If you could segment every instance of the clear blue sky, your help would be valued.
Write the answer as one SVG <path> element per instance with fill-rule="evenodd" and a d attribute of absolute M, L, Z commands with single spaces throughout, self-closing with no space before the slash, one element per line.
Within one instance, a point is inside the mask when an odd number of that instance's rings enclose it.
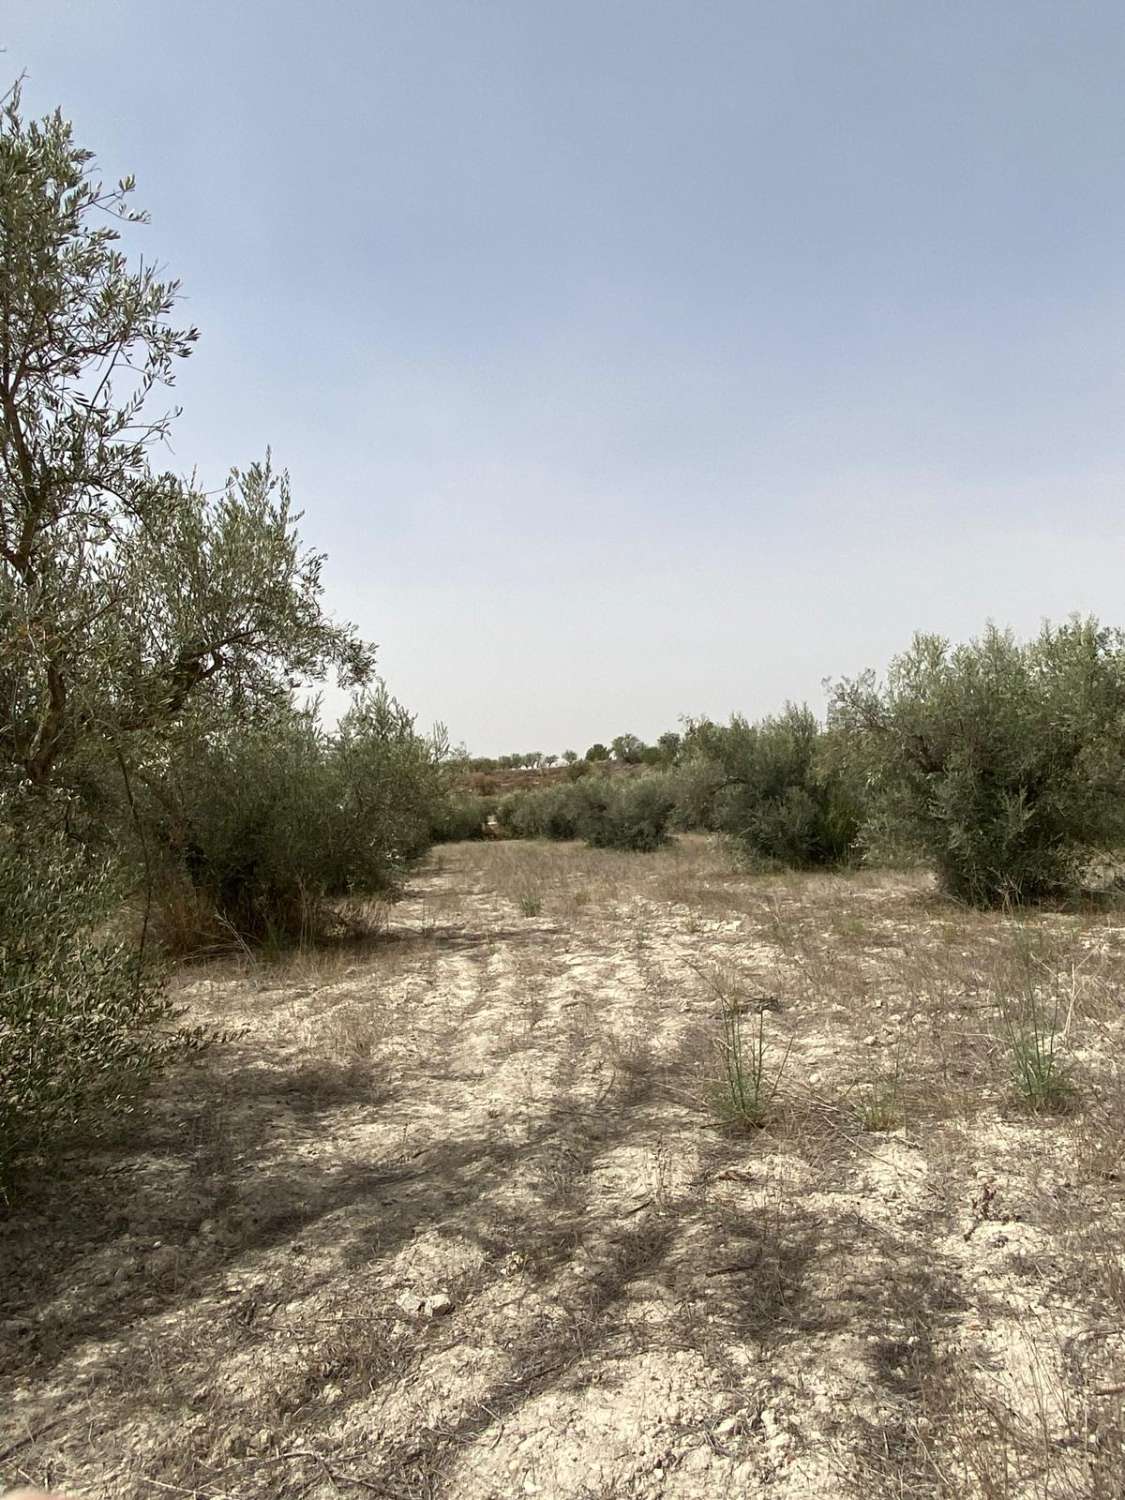
<path fill-rule="evenodd" d="M 111 178 L 133 170 L 153 219 L 143 244 L 181 278 L 203 341 L 180 377 L 174 464 L 211 484 L 270 445 L 292 476 L 308 541 L 328 552 L 329 603 L 379 643 L 383 674 L 399 697 L 481 753 L 574 747 L 627 730 L 650 738 L 685 713 L 772 712 L 789 697 L 823 706 L 821 679 L 884 664 L 918 627 L 964 638 L 990 618 L 1026 633 L 1075 609 L 1125 624 L 1125 7 L 1079 0 L 773 0 L 644 0 L 320 0 L 6 0 L 0 26 L 9 76 L 26 69 L 28 108 L 62 106 Z"/>

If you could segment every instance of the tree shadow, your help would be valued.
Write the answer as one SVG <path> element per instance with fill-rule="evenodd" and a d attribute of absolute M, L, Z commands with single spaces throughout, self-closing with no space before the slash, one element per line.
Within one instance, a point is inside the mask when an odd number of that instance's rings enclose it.
<path fill-rule="evenodd" d="M 369 1457 L 332 1459 L 341 1477 L 407 1496 L 435 1489 L 457 1453 L 501 1416 L 552 1386 L 588 1384 L 591 1362 L 658 1344 L 696 1349 L 730 1379 L 723 1349 L 733 1340 L 768 1342 L 798 1328 L 820 1235 L 812 1217 L 791 1201 L 770 1212 L 708 1205 L 654 1191 L 637 1206 L 607 1198 L 600 1169 L 648 1133 L 675 1063 L 620 1071 L 594 1108 L 574 1050 L 550 1060 L 550 1102 L 529 1120 L 482 1122 L 443 1107 L 438 1135 L 424 1109 L 412 1136 L 386 1128 L 388 1115 L 409 1117 L 417 1102 L 366 1065 L 289 1058 L 267 1067 L 247 1048 L 233 1048 L 179 1069 L 161 1085 L 130 1138 L 72 1161 L 69 1176 L 31 1191 L 1 1238 L 0 1322 L 7 1321 L 13 1353 L 0 1376 L 0 1410 L 21 1388 L 34 1396 L 20 1408 L 29 1435 L 57 1409 L 51 1391 L 81 1363 L 94 1384 L 94 1430 L 110 1433 L 141 1405 L 169 1434 L 158 1472 L 165 1482 L 208 1485 L 251 1494 L 280 1493 L 248 1447 L 256 1431 L 283 1425 L 293 1448 L 324 1441 L 325 1425 L 387 1396 L 462 1337 L 493 1339 L 497 1333 L 473 1312 L 514 1254 L 517 1354 L 461 1415 L 379 1443 Z M 398 1310 L 385 1267 L 422 1236 L 444 1238 L 477 1252 L 441 1281 L 457 1310 L 453 1320 L 414 1318 Z M 223 1361 L 268 1366 L 282 1341 L 286 1373 L 235 1399 L 205 1394 Z M 326 1155 L 315 1148 L 343 1124 L 360 1133 L 361 1150 Z M 671 1324 L 650 1330 L 642 1309 L 654 1297 L 675 1305 Z M 308 1489 L 319 1474 L 316 1457 L 294 1463 L 286 1483 Z M 213 1418 L 189 1436 L 183 1424 L 202 1399 Z M 307 1324 L 283 1308 L 309 1308 L 320 1298 L 327 1310 Z M 43 1449 L 31 1440 L 20 1456 L 29 1465 Z M 326 1408 L 325 1385 L 340 1389 L 339 1405 Z"/>

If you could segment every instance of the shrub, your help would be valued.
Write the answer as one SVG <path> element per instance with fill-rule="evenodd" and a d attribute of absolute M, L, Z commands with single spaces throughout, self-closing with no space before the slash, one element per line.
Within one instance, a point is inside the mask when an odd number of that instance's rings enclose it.
<path fill-rule="evenodd" d="M 673 791 L 664 776 L 642 776 L 624 783 L 607 778 L 588 776 L 577 782 L 512 795 L 500 801 L 496 816 L 501 829 L 512 838 L 582 839 L 594 847 L 615 848 L 641 851 L 654 849 L 667 841 L 667 829 L 674 802 Z"/>
<path fill-rule="evenodd" d="M 747 1040 L 742 1012 L 735 1005 L 726 1004 L 722 1016 L 723 1034 L 718 1049 L 721 1066 L 721 1074 L 714 1091 L 715 1105 L 721 1119 L 727 1123 L 745 1129 L 761 1129 L 769 1123 L 788 1059 L 789 1046 L 776 1065 L 768 1064 L 764 1012 L 758 1010 L 755 1027 Z"/>
<path fill-rule="evenodd" d="M 821 753 L 823 734 L 814 715 L 805 707 L 788 706 L 783 714 L 752 725 L 738 715 L 727 726 L 705 723 L 694 725 L 688 740 L 692 758 L 681 781 L 688 809 L 706 825 L 727 833 L 751 856 L 797 867 L 835 865 L 851 858 L 860 826 L 860 807 L 842 772 L 823 765 Z"/>
<path fill-rule="evenodd" d="M 426 849 L 443 795 L 438 748 L 416 735 L 412 717 L 382 691 L 361 697 L 330 736 L 319 729 L 314 712 L 284 710 L 253 726 L 187 736 L 160 776 L 149 776 L 149 817 L 174 869 L 211 902 L 222 920 L 244 938 L 287 941 L 312 935 L 338 919 L 332 902 L 343 897 L 397 897 L 408 864 Z"/>
<path fill-rule="evenodd" d="M 1008 1055 L 1012 1083 L 1025 1104 L 1037 1113 L 1064 1113 L 1077 1104 L 1079 1096 L 1071 1050 L 1070 1029 L 1075 999 L 1073 968 L 1061 963 L 1041 935 L 1021 923 L 1013 923 L 1011 945 L 992 981 L 998 1037 Z"/>
<path fill-rule="evenodd" d="M 1091 854 L 1117 846 L 1125 830 L 1125 767 L 1121 732 L 1125 711 L 1125 659 L 1120 632 L 1103 629 L 1093 620 L 1075 620 L 1059 628 L 1045 627 L 1037 639 L 1023 643 L 991 626 L 979 640 L 954 648 L 938 637 L 918 635 L 908 652 L 893 661 L 882 686 L 869 674 L 836 687 L 832 713 L 842 755 L 879 790 L 884 824 L 896 827 L 935 863 L 943 886 L 953 896 L 977 905 L 1034 900 L 1075 886 Z"/>
<path fill-rule="evenodd" d="M 587 791 L 586 804 L 579 822 L 579 832 L 592 847 L 620 849 L 641 852 L 654 850 L 668 842 L 668 825 L 674 806 L 674 794 L 665 777 L 654 775 L 639 777 L 624 783 L 606 780 L 588 780 L 580 784 Z"/>
<path fill-rule="evenodd" d="M 568 784 L 512 794 L 501 801 L 497 808 L 497 820 L 503 832 L 514 838 L 544 838 L 558 840 L 569 840 L 579 837 L 579 826 L 586 800 L 577 784 Z"/>
<path fill-rule="evenodd" d="M 1022 1008 L 1008 1008 L 1001 1013 L 1011 1060 L 1012 1079 L 1018 1092 L 1029 1108 L 1038 1113 L 1062 1113 L 1071 1107 L 1076 1097 L 1071 1066 L 1065 1055 L 1063 1029 L 1058 1008 L 1048 1013 L 1033 1005 Z"/>
<path fill-rule="evenodd" d="M 92 862 L 60 835 L 16 826 L 10 805 L 0 811 L 0 1151 L 0 1202 L 6 1201 L 18 1169 L 44 1162 L 78 1137 L 85 1139 L 130 1107 L 147 1082 L 173 1052 L 199 1036 L 175 1030 L 171 1005 L 156 973 L 134 947 L 104 934 L 106 921 L 122 892 L 108 865 Z"/>
<path fill-rule="evenodd" d="M 513 838 L 530 836 L 519 831 L 516 826 L 518 814 L 528 794 L 523 792 L 514 792 L 501 797 L 496 803 L 495 814 L 498 829 L 503 836 Z"/>
<path fill-rule="evenodd" d="M 496 809 L 496 798 L 476 795 L 448 795 L 434 807 L 430 828 L 430 835 L 433 842 L 450 842 L 474 840 L 486 837 L 488 820 Z"/>
<path fill-rule="evenodd" d="M 725 782 L 723 767 L 717 759 L 699 757 L 690 760 L 668 773 L 669 783 L 673 789 L 675 803 L 671 821 L 674 828 L 683 831 L 695 831 L 714 832 L 718 830 L 718 801 Z"/>

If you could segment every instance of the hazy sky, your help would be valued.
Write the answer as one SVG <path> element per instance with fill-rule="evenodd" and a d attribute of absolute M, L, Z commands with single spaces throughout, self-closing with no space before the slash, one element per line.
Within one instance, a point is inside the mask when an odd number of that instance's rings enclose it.
<path fill-rule="evenodd" d="M 383 675 L 403 700 L 481 753 L 575 747 L 628 730 L 650 738 L 685 714 L 769 713 L 790 697 L 823 707 L 822 679 L 884 664 L 918 627 L 964 638 L 991 617 L 1024 633 L 1077 609 L 1125 624 L 1125 10 L 1119 0 L 869 0 L 618 2 L 611 0 L 4 0 L 0 30 L 9 76 L 26 69 L 29 110 L 62 106 L 111 179 L 133 170 L 153 222 L 142 244 L 181 278 L 203 341 L 180 375 L 173 466 L 215 483 L 271 446 L 292 477 L 307 541 L 328 552 L 329 604 L 379 643 Z"/>

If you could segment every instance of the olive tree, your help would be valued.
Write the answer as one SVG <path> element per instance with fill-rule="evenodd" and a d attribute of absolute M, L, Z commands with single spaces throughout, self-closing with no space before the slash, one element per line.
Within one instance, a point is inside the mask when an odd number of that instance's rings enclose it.
<path fill-rule="evenodd" d="M 165 865 L 160 906 L 162 921 L 187 915 L 196 928 L 177 934 L 183 945 L 213 938 L 217 929 L 251 940 L 291 941 L 323 935 L 341 921 L 336 898 L 396 897 L 409 862 L 428 846 L 434 821 L 445 799 L 444 738 L 418 735 L 413 716 L 381 688 L 358 697 L 333 732 L 321 728 L 314 708 L 280 707 L 250 724 L 200 722 L 176 741 L 175 751 L 142 771 L 137 794 L 144 822 Z M 199 900 L 187 907 L 181 902 L 185 884 Z"/>
<path fill-rule="evenodd" d="M 826 764 L 823 753 L 825 735 L 815 715 L 805 706 L 788 705 L 780 715 L 752 723 L 736 714 L 726 726 L 706 720 L 692 722 L 684 739 L 684 765 L 679 777 L 681 808 L 686 822 L 723 831 L 750 856 L 794 866 L 829 866 L 847 862 L 853 856 L 861 814 L 853 786 L 839 770 Z"/>
<path fill-rule="evenodd" d="M 70 839 L 77 787 L 103 788 L 114 771 L 135 813 L 132 775 L 166 763 L 185 721 L 252 722 L 278 709 L 301 679 L 322 677 L 333 665 L 344 684 L 363 683 L 371 673 L 371 650 L 322 611 L 321 557 L 302 548 L 287 480 L 265 461 L 234 472 L 218 497 L 154 466 L 151 458 L 177 413 L 153 401 L 194 345 L 198 333 L 173 317 L 179 285 L 125 254 L 123 236 L 145 220 L 132 206 L 133 179 L 106 186 L 60 112 L 39 121 L 23 118 L 18 84 L 0 103 L 0 1079 L 0 1193 L 27 1154 L 40 1157 L 79 1129 L 88 1135 L 94 1113 L 116 1111 L 179 1037 L 143 951 L 131 954 L 111 938 L 106 916 L 123 888 L 117 874 L 97 862 L 116 841 L 103 835 L 100 855 Z"/>
<path fill-rule="evenodd" d="M 0 122 L 0 764 L 17 782 L 43 787 L 72 753 L 170 723 L 203 690 L 242 711 L 285 693 L 296 678 L 321 675 L 334 663 L 347 681 L 362 681 L 370 671 L 370 654 L 350 629 L 327 620 L 320 606 L 322 557 L 302 550 L 287 482 L 265 462 L 235 471 L 217 499 L 150 464 L 151 451 L 168 433 L 175 411 L 148 409 L 155 390 L 173 384 L 176 364 L 190 353 L 198 332 L 172 318 L 179 288 L 142 261 L 131 266 L 121 246 L 122 227 L 145 221 L 131 206 L 132 178 L 107 188 L 61 114 L 25 122 L 17 85 L 4 102 Z"/>
<path fill-rule="evenodd" d="M 1030 643 L 990 626 L 981 637 L 958 647 L 935 635 L 917 635 L 908 651 L 893 660 L 882 684 L 870 673 L 836 686 L 832 712 L 836 748 L 865 777 L 875 794 L 880 816 L 932 860 L 948 893 L 978 905 L 1040 898 L 1073 886 L 1092 853 L 1113 848 L 1125 835 L 1125 642 L 1120 632 L 1077 618 L 1059 627 L 1046 626 Z"/>
<path fill-rule="evenodd" d="M 637 764 L 641 762 L 646 747 L 643 741 L 636 735 L 629 733 L 625 733 L 614 738 L 611 743 L 610 749 L 613 759 L 624 764 Z"/>

